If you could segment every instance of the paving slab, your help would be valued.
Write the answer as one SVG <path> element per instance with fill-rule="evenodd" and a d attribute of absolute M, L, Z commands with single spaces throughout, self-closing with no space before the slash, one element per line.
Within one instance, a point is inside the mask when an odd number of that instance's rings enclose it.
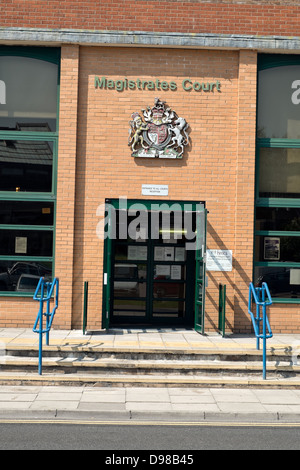
<path fill-rule="evenodd" d="M 199 387 L 181 387 L 180 377 L 173 377 L 177 382 L 177 387 L 168 386 L 162 387 L 137 387 L 134 382 L 145 379 L 143 375 L 138 374 L 132 377 L 131 385 L 126 387 L 119 381 L 117 387 L 112 385 L 95 387 L 88 385 L 83 386 L 51 385 L 51 380 L 55 378 L 55 374 L 45 374 L 49 385 L 32 385 L 0 386 L 0 419 L 7 417 L 45 417 L 51 419 L 61 417 L 65 419 L 79 417 L 83 419 L 133 420 L 133 419 L 194 421 L 221 420 L 257 420 L 263 422 L 300 422 L 300 389 L 275 389 L 265 390 L 256 385 L 255 380 L 241 380 L 241 385 L 252 385 L 254 388 L 219 388 L 216 381 L 216 387 L 207 387 L 204 376 L 199 379 Z M 78 330 L 51 330 L 50 335 L 50 347 L 71 347 L 75 350 L 83 347 L 102 350 L 106 349 L 113 350 L 117 348 L 135 351 L 139 350 L 182 351 L 189 352 L 198 350 L 254 353 L 256 349 L 256 340 L 254 335 L 228 335 L 224 338 L 217 334 L 200 335 L 193 330 L 167 329 L 150 330 L 116 329 L 111 331 L 92 332 L 85 334 Z M 29 329 L 0 329 L 0 350 L 10 347 L 26 348 L 38 345 L 38 336 Z M 299 355 L 300 335 L 274 335 L 273 339 L 267 341 L 268 351 L 293 351 Z M 37 374 L 27 373 L 28 377 L 38 380 Z M 275 386 L 281 381 L 274 379 L 271 384 Z M 7 376 L 15 376 L 15 372 L 7 372 Z M 79 374 L 77 378 L 79 385 L 81 378 Z M 65 375 L 66 382 L 71 375 Z"/>

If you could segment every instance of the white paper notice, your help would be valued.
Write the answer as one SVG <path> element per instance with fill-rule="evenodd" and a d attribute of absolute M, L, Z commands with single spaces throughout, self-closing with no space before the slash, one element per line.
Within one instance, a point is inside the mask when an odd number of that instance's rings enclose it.
<path fill-rule="evenodd" d="M 154 250 L 154 260 L 157 261 L 162 261 L 166 260 L 164 258 L 164 247 L 155 247 Z"/>
<path fill-rule="evenodd" d="M 128 254 L 127 259 L 130 260 L 146 260 L 147 258 L 147 247 L 145 246 L 128 246 Z"/>
<path fill-rule="evenodd" d="M 209 271 L 232 271 L 232 250 L 207 250 L 207 260 L 206 269 Z"/>
<path fill-rule="evenodd" d="M 168 265 L 156 265 L 156 276 L 170 276 L 170 266 Z"/>
<path fill-rule="evenodd" d="M 174 247 L 164 247 L 165 259 L 165 261 L 174 261 Z"/>
<path fill-rule="evenodd" d="M 15 237 L 15 253 L 24 254 L 28 253 L 27 252 L 27 237 Z"/>
<path fill-rule="evenodd" d="M 176 247 L 175 250 L 175 261 L 185 261 L 185 248 L 183 247 Z"/>
<path fill-rule="evenodd" d="M 181 278 L 181 266 L 179 265 L 172 265 L 171 268 L 171 279 L 174 280 L 180 280 Z"/>
<path fill-rule="evenodd" d="M 290 272 L 290 285 L 300 285 L 300 269 L 291 269 Z"/>

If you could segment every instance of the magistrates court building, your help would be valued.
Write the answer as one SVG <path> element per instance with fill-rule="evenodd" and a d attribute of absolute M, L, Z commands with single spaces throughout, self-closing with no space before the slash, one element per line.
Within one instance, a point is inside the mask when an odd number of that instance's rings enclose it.
<path fill-rule="evenodd" d="M 25 14 L 18 20 L 18 6 L 3 12 L 0 31 L 0 327 L 32 327 L 38 307 L 31 299 L 40 276 L 60 279 L 60 305 L 54 328 L 82 328 L 84 284 L 88 282 L 88 328 L 133 327 L 192 327 L 199 331 L 214 331 L 218 328 L 219 285 L 227 285 L 226 330 L 245 333 L 252 329 L 247 311 L 249 282 L 267 282 L 273 298 L 269 316 L 273 332 L 300 332 L 300 74 L 299 37 L 287 38 L 294 32 L 291 20 L 289 33 L 286 19 L 297 7 L 296 2 L 241 1 L 243 2 L 150 2 L 160 26 L 147 22 L 142 14 L 134 23 L 129 14 L 131 3 L 117 2 L 126 19 L 121 21 L 115 9 L 98 11 L 95 3 L 87 1 L 74 6 L 75 14 L 65 23 L 65 4 L 57 12 L 55 2 L 48 2 L 49 11 L 42 11 L 40 0 L 24 6 Z M 165 15 L 164 4 L 176 6 L 177 19 L 187 6 L 194 11 L 181 16 L 183 24 L 174 21 L 173 30 Z M 202 14 L 209 7 L 216 18 L 222 12 L 223 33 L 213 20 L 208 24 Z M 267 6 L 274 13 L 260 27 L 254 16 L 263 16 Z M 134 4 L 141 12 L 147 2 L 140 0 Z M 89 25 L 89 14 L 92 10 L 96 23 Z"/>

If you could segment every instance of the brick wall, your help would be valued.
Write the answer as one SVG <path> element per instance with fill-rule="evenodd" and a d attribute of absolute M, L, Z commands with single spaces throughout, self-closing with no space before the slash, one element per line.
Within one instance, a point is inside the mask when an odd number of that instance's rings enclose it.
<path fill-rule="evenodd" d="M 141 184 L 169 184 L 169 196 L 161 200 L 205 200 L 209 211 L 207 249 L 233 249 L 233 272 L 208 272 L 208 284 L 206 302 L 206 330 L 215 330 L 218 324 L 218 284 L 224 282 L 227 286 L 226 330 L 238 332 L 250 331 L 251 327 L 247 309 L 249 283 L 252 278 L 253 222 L 255 150 L 256 82 L 256 53 L 251 51 L 160 50 L 154 49 L 64 46 L 62 50 L 60 100 L 60 118 L 58 164 L 56 256 L 55 274 L 60 278 L 60 304 L 53 328 L 82 328 L 83 290 L 84 280 L 89 282 L 88 328 L 101 328 L 102 309 L 103 243 L 95 234 L 100 219 L 99 208 L 107 198 L 127 197 L 141 199 Z M 133 159 L 127 143 L 131 114 L 153 104 L 156 97 L 164 101 L 181 116 L 185 117 L 190 126 L 190 144 L 182 160 Z M 1 297 L 0 326 L 17 326 L 32 327 L 39 305 L 31 299 Z M 175 81 L 178 89 L 165 91 L 100 89 L 94 86 L 94 76 L 116 79 Z M 283 304 L 270 307 L 270 318 L 273 331 L 285 333 L 300 331 L 299 306 Z M 181 84 L 186 77 L 192 82 L 220 82 L 220 92 L 216 87 L 210 92 L 184 91 Z"/>
<path fill-rule="evenodd" d="M 57 189 L 56 239 L 55 262 L 55 273 L 60 281 L 60 299 L 59 314 L 57 314 L 54 325 L 63 328 L 71 328 L 73 293 L 73 276 L 74 232 L 75 188 L 76 152 L 77 138 L 78 94 L 79 46 L 63 46 L 61 52 L 60 108 L 59 115 L 59 137 L 58 160 Z"/>
<path fill-rule="evenodd" d="M 176 0 L 137 0 L 133 2 L 128 0 L 102 0 L 98 2 L 90 0 L 80 1 L 62 0 L 50 0 L 46 2 L 42 0 L 0 0 L 0 7 L 1 14 L 0 21 L 0 27 L 49 28 L 53 29 L 68 28 L 92 30 L 115 30 L 154 31 L 227 34 L 243 34 L 289 36 L 299 36 L 299 4 L 297 0 L 279 0 L 275 2 L 270 0 L 188 0 L 184 1 Z"/>
<path fill-rule="evenodd" d="M 96 227 L 100 219 L 96 215 L 98 206 L 104 203 L 105 198 L 141 198 L 141 184 L 169 184 L 169 200 L 205 200 L 209 211 L 208 222 L 208 248 L 232 249 L 234 253 L 234 270 L 229 273 L 210 273 L 206 304 L 208 329 L 217 326 L 218 283 L 224 281 L 228 286 L 227 328 L 232 328 L 237 317 L 239 324 L 249 324 L 245 309 L 248 284 L 252 274 L 253 233 L 249 229 L 253 224 L 253 208 L 255 141 L 256 53 L 242 53 L 219 51 L 170 50 L 117 48 L 81 48 L 80 59 L 79 115 L 77 165 L 75 239 L 74 298 L 78 299 L 73 304 L 73 327 L 81 327 L 83 281 L 89 281 L 89 325 L 96 328 L 101 326 L 101 303 L 103 242 L 96 237 Z M 148 106 L 153 106 L 157 96 L 164 101 L 190 124 L 191 145 L 182 161 L 133 159 L 127 143 L 130 117 L 132 113 Z M 122 92 L 94 87 L 94 76 L 118 79 L 146 80 L 155 77 L 168 82 L 175 81 L 178 85 L 177 91 L 126 90 Z M 215 90 L 209 93 L 183 90 L 180 84 L 185 77 L 192 81 L 209 82 L 219 80 L 221 84 L 220 91 Z"/>
<path fill-rule="evenodd" d="M 78 110 L 78 144 L 77 151 L 73 312 L 72 327 L 81 328 L 83 297 L 83 282 L 89 280 L 89 300 L 88 319 L 90 328 L 100 328 L 102 309 L 103 242 L 96 237 L 96 229 L 100 218 L 96 212 L 107 198 L 141 198 L 141 184 L 169 184 L 169 196 L 161 200 L 205 200 L 209 211 L 207 249 L 233 249 L 233 272 L 208 272 L 208 285 L 206 299 L 206 330 L 215 330 L 218 325 L 218 284 L 225 283 L 227 287 L 226 331 L 245 332 L 252 330 L 248 312 L 248 288 L 252 274 L 255 159 L 256 93 L 257 52 L 247 51 L 234 52 L 222 51 L 167 50 L 128 48 L 80 48 L 79 97 Z M 132 113 L 153 105 L 157 96 L 189 122 L 191 143 L 182 161 L 133 159 L 127 145 L 129 122 Z M 175 81 L 178 86 L 176 91 L 125 90 L 120 93 L 116 90 L 94 88 L 94 76 L 114 79 L 153 80 L 157 78 L 168 82 Z M 294 332 L 300 330 L 299 306 L 274 305 L 269 312 L 272 327 L 275 332 Z M 193 82 L 198 81 L 202 82 L 221 81 L 220 93 L 216 89 L 210 93 L 182 90 L 181 81 L 187 77 Z"/>

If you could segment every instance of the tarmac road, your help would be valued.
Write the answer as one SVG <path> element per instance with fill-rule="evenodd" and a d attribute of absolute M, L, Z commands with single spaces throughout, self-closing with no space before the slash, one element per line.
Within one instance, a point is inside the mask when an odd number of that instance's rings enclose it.
<path fill-rule="evenodd" d="M 0 422 L 0 450 L 101 450 L 101 458 L 98 463 L 105 463 L 110 466 L 123 456 L 136 457 L 140 456 L 138 461 L 126 461 L 126 465 L 135 468 L 146 468 L 146 464 L 155 467 L 160 467 L 167 454 L 172 459 L 177 459 L 174 463 L 178 467 L 178 455 L 181 459 L 181 467 L 198 467 L 203 457 L 203 450 L 299 450 L 300 444 L 300 425 L 234 425 L 230 424 L 216 425 L 203 425 L 199 424 L 183 425 L 179 423 L 151 424 L 139 424 L 87 423 L 57 424 L 49 422 L 45 423 L 26 423 L 22 422 L 8 423 Z"/>

